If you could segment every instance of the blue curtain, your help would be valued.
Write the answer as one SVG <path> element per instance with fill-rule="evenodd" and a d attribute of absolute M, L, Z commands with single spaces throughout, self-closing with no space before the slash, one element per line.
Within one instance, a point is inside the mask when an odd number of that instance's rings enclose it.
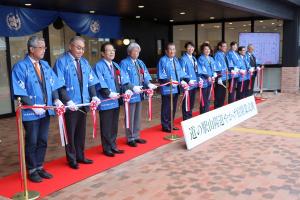
<path fill-rule="evenodd" d="M 71 29 L 80 34 L 95 38 L 120 38 L 120 18 L 112 16 L 106 16 L 86 14 L 82 14 L 63 12 L 52 11 L 33 9 L 16 7 L 0 6 L 0 21 L 3 21 L 0 24 L 0 36 L 5 36 L 12 37 L 29 35 L 40 31 L 52 23 L 60 16 Z"/>

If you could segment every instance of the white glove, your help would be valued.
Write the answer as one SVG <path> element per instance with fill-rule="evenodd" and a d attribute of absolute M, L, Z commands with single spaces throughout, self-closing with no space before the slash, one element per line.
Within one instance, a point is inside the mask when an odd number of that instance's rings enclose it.
<path fill-rule="evenodd" d="M 183 79 L 180 83 L 181 83 L 181 85 L 184 89 L 188 89 L 189 86 L 188 85 Z"/>
<path fill-rule="evenodd" d="M 217 73 L 215 71 L 213 74 L 213 78 L 216 78 L 217 77 Z"/>
<path fill-rule="evenodd" d="M 77 111 L 78 109 L 78 108 L 75 103 L 71 100 L 67 102 L 67 104 L 68 108 L 72 111 Z"/>
<path fill-rule="evenodd" d="M 114 92 L 110 92 L 109 97 L 110 98 L 118 98 L 119 97 L 119 93 Z"/>
<path fill-rule="evenodd" d="M 36 115 L 41 115 L 45 114 L 46 111 L 42 108 L 32 108 L 32 109 Z M 43 106 L 45 105 L 34 104 L 34 106 Z"/>
<path fill-rule="evenodd" d="M 55 106 L 60 107 L 64 105 L 59 99 L 56 99 L 54 102 Z"/>
<path fill-rule="evenodd" d="M 236 75 L 236 71 L 235 70 L 231 70 L 231 74 L 234 75 Z"/>
<path fill-rule="evenodd" d="M 134 93 L 130 90 L 126 90 L 125 93 L 127 95 L 132 96 L 133 94 Z"/>
<path fill-rule="evenodd" d="M 221 85 L 223 85 L 222 79 L 220 77 L 218 80 L 218 84 Z"/>
<path fill-rule="evenodd" d="M 203 86 L 203 81 L 200 77 L 199 83 L 198 81 L 199 85 L 199 87 L 202 88 Z"/>
<path fill-rule="evenodd" d="M 155 84 L 149 83 L 148 86 L 149 89 L 153 90 L 157 89 L 157 86 Z"/>
<path fill-rule="evenodd" d="M 190 85 L 194 85 L 196 82 L 196 80 L 190 80 L 188 84 Z"/>
<path fill-rule="evenodd" d="M 257 67 L 256 70 L 259 71 L 262 69 L 259 67 Z"/>
<path fill-rule="evenodd" d="M 100 104 L 101 102 L 101 101 L 97 96 L 93 96 L 95 97 L 92 97 L 92 101 L 95 101 L 96 103 L 97 108 Z"/>
<path fill-rule="evenodd" d="M 133 89 L 134 93 L 142 93 L 142 87 L 144 86 L 134 86 Z"/>
<path fill-rule="evenodd" d="M 248 70 L 252 73 L 254 72 L 254 68 L 252 67 Z"/>
<path fill-rule="evenodd" d="M 240 71 L 239 71 L 241 75 L 245 75 L 246 74 L 246 70 L 241 69 Z"/>

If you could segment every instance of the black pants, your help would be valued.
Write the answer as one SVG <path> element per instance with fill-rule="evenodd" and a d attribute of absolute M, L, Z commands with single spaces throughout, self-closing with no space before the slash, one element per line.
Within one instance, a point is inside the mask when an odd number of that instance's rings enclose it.
<path fill-rule="evenodd" d="M 226 96 L 226 88 L 224 86 L 226 86 L 226 81 L 223 81 L 223 86 L 218 84 L 216 80 L 214 91 L 215 89 L 215 96 L 214 109 L 221 107 L 224 105 Z"/>
<path fill-rule="evenodd" d="M 189 119 L 192 118 L 192 111 L 194 107 L 195 100 L 195 96 L 196 94 L 197 88 L 193 88 L 195 89 L 189 90 L 190 106 L 190 111 L 186 111 L 186 106 L 185 108 L 186 104 L 185 99 L 183 99 L 182 108 L 182 114 L 183 120 Z"/>
<path fill-rule="evenodd" d="M 119 113 L 119 107 L 117 108 L 106 110 L 101 110 L 99 111 L 100 119 L 100 126 L 101 140 L 103 151 L 110 151 L 117 148 L 116 144 L 116 140 L 118 131 Z"/>
<path fill-rule="evenodd" d="M 242 82 L 238 82 L 237 87 L 237 92 L 236 99 L 239 100 L 244 98 L 247 97 L 249 84 L 249 80 L 244 80 L 243 89 L 242 86 Z"/>
<path fill-rule="evenodd" d="M 165 129 L 171 129 L 171 108 L 170 99 L 170 95 L 162 95 L 161 113 L 161 120 L 162 128 Z M 173 94 L 173 123 L 174 121 L 176 111 L 178 96 L 178 94 Z"/>
<path fill-rule="evenodd" d="M 65 114 L 66 125 L 67 133 L 68 144 L 65 146 L 66 154 L 68 162 L 77 162 L 77 160 L 84 160 L 85 156 L 84 155 L 85 142 L 86 132 L 86 114 L 83 113 L 79 111 L 67 111 Z"/>
<path fill-rule="evenodd" d="M 205 113 L 209 111 L 210 101 L 209 96 L 211 88 L 212 87 L 205 87 L 207 88 L 202 88 L 202 97 L 204 104 L 204 105 L 203 107 L 201 102 L 200 104 L 200 114 L 201 114 Z"/>
<path fill-rule="evenodd" d="M 37 120 L 29 121 L 24 121 L 23 124 L 25 131 L 25 154 L 27 167 L 29 171 L 34 170 L 43 166 L 46 151 L 47 147 L 48 133 L 50 121 L 50 117 L 47 113 L 47 116 L 43 118 Z"/>
<path fill-rule="evenodd" d="M 231 103 L 235 101 L 236 91 L 237 84 L 238 78 L 234 78 L 233 81 L 233 85 L 232 92 L 230 91 L 231 87 L 232 78 L 231 80 L 230 78 L 228 84 L 229 88 L 228 99 L 228 103 Z"/>
<path fill-rule="evenodd" d="M 252 88 L 248 89 L 247 97 L 253 95 L 254 86 L 255 82 L 256 75 L 252 75 L 251 80 L 252 78 L 251 87 Z M 250 85 L 250 80 L 249 83 Z"/>

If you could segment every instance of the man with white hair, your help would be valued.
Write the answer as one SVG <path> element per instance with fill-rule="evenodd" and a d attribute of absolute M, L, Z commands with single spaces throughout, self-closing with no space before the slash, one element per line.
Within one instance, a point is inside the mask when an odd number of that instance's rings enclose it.
<path fill-rule="evenodd" d="M 146 143 L 146 140 L 140 138 L 140 123 L 142 106 L 142 102 L 144 95 L 143 90 L 142 92 L 143 87 L 153 90 L 158 87 L 150 82 L 152 79 L 148 71 L 146 66 L 142 60 L 138 59 L 141 49 L 138 43 L 131 43 L 127 49 L 128 57 L 122 60 L 120 64 L 121 69 L 127 72 L 129 76 L 130 82 L 133 86 L 134 93 L 130 100 L 130 117 L 129 121 L 130 125 L 129 128 L 126 128 L 127 144 L 132 147 L 136 147 L 138 143 L 142 144 Z"/>
<path fill-rule="evenodd" d="M 251 76 L 251 84 L 249 89 L 247 93 L 247 96 L 249 96 L 253 95 L 254 84 L 256 76 L 257 76 L 257 72 L 258 72 L 264 67 L 263 65 L 261 66 L 257 64 L 257 62 L 256 58 L 254 54 L 254 46 L 252 44 L 248 44 L 247 49 L 246 58 L 251 67 L 252 67 L 253 71 L 251 71 L 252 75 Z"/>

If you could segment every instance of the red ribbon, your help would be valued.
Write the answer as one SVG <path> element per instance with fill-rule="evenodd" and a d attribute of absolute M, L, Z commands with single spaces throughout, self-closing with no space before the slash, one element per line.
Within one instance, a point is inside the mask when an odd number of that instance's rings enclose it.
<path fill-rule="evenodd" d="M 234 75 L 232 73 L 232 77 L 230 87 L 230 93 L 234 92 L 233 91 L 234 83 Z"/>
<path fill-rule="evenodd" d="M 92 134 L 94 139 L 95 138 L 97 137 L 96 129 L 97 131 L 97 114 L 96 116 L 97 105 L 96 101 L 91 101 L 90 105 L 91 115 L 93 122 L 93 132 Z"/>
<path fill-rule="evenodd" d="M 252 75 L 254 74 L 250 73 L 250 80 L 248 89 L 251 90 L 252 88 Z"/>
<path fill-rule="evenodd" d="M 244 74 L 242 74 L 242 83 L 240 91 L 241 93 L 243 91 L 244 83 Z"/>
<path fill-rule="evenodd" d="M 185 108 L 188 113 L 190 110 L 190 100 L 188 87 L 184 87 L 184 97 L 182 98 L 185 98 Z"/>
<path fill-rule="evenodd" d="M 118 83 L 121 84 L 121 79 L 120 77 L 121 73 L 120 75 L 120 70 L 116 70 L 116 74 L 118 79 Z"/>
<path fill-rule="evenodd" d="M 130 116 L 129 103 L 131 96 L 132 95 L 125 94 L 123 95 L 125 107 L 125 112 L 126 124 L 126 128 L 129 128 L 130 126 Z"/>
<path fill-rule="evenodd" d="M 152 119 L 152 102 L 153 90 L 151 89 L 147 89 L 146 92 L 148 95 L 148 120 L 151 121 Z"/>
<path fill-rule="evenodd" d="M 209 99 L 212 101 L 214 101 L 214 81 L 211 82 L 210 94 Z"/>
<path fill-rule="evenodd" d="M 64 105 L 63 105 L 59 107 L 56 107 L 55 109 L 57 116 L 58 114 L 59 129 L 61 141 L 62 146 L 65 146 L 65 144 L 68 144 L 67 133 L 65 119 L 64 117 L 65 109 Z"/>

